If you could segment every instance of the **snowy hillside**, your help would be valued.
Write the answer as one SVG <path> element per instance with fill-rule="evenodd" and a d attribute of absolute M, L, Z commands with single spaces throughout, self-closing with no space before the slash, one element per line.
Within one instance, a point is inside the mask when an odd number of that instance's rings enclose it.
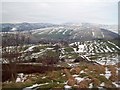
<path fill-rule="evenodd" d="M 120 38 L 120 37 L 117 32 L 117 25 L 103 25 L 99 24 L 85 23 L 78 23 L 80 24 L 73 23 L 67 24 L 69 23 L 65 24 L 57 24 L 41 23 L 21 23 L 17 24 L 2 24 L 2 31 L 5 32 L 13 33 L 17 31 L 19 31 L 25 34 L 26 33 L 31 33 L 31 37 L 32 35 L 34 39 L 39 41 L 40 40 L 46 40 L 61 41 L 61 40 L 64 41 L 68 41 L 72 42 L 79 41 L 83 41 L 97 39 L 113 39 Z"/>
<path fill-rule="evenodd" d="M 31 31 L 34 37 L 35 35 L 35 37 L 40 39 L 51 40 L 56 40 L 71 41 L 83 41 L 87 40 L 100 39 L 112 39 L 119 38 L 120 36 L 117 34 L 106 29 L 98 27 L 99 26 L 85 26 L 87 27 L 82 26 L 78 26 L 74 25 L 76 26 L 70 25 L 72 26 L 64 26 L 52 27 L 41 29 L 33 30 Z"/>
<path fill-rule="evenodd" d="M 60 46 L 59 48 L 55 46 L 57 45 L 45 44 L 31 45 L 27 45 L 23 47 L 25 49 L 18 51 L 22 53 L 23 53 L 21 57 L 23 58 L 23 61 L 27 61 L 31 60 L 35 58 L 37 61 L 37 59 L 39 60 L 40 58 L 44 58 L 44 55 L 49 54 L 54 56 L 56 55 L 56 51 L 58 48 L 59 52 L 59 59 L 62 59 L 63 58 L 67 60 L 75 60 L 79 55 L 83 55 L 85 58 L 89 58 L 91 60 L 96 60 L 100 61 L 101 60 L 100 64 L 101 63 L 103 59 L 103 61 L 109 60 L 112 64 L 111 60 L 116 60 L 112 62 L 115 63 L 118 61 L 118 56 L 115 55 L 120 51 L 120 47 L 116 44 L 111 41 L 105 41 L 95 40 L 93 41 L 88 41 L 80 42 L 76 42 L 72 43 L 67 46 Z M 11 49 L 9 50 L 14 51 L 15 47 L 14 48 L 13 46 L 9 48 Z M 3 63 L 7 63 L 8 61 L 3 59 Z"/>
<path fill-rule="evenodd" d="M 78 49 L 77 51 L 74 47 L 75 52 L 81 53 L 79 52 L 93 53 L 102 53 L 115 52 L 119 51 L 120 49 L 117 45 L 110 41 L 102 42 L 99 40 L 97 41 L 85 41 L 84 43 L 80 44 L 80 42 L 71 43 L 70 46 L 74 46 L 74 45 L 78 47 Z"/>

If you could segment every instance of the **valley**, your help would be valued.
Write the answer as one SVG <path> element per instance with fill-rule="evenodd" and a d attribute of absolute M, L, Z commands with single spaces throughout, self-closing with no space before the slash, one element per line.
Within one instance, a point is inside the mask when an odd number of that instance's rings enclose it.
<path fill-rule="evenodd" d="M 9 88 L 13 87 L 22 90 L 42 90 L 47 89 L 45 90 L 54 89 L 63 89 L 67 90 L 76 89 L 80 88 L 85 89 L 87 88 L 92 89 L 96 88 L 101 89 L 107 89 L 114 88 L 118 90 L 120 82 L 119 76 L 120 68 L 120 64 L 119 60 L 120 56 L 120 44 L 119 40 L 120 36 L 116 33 L 106 29 L 110 29 L 104 26 L 91 24 L 65 24 L 61 25 L 45 24 L 33 24 L 23 23 L 21 24 L 12 24 L 12 26 L 8 24 L 4 25 L 4 28 L 11 27 L 9 31 L 4 31 L 0 32 L 2 39 L 2 44 L 0 48 L 0 51 L 2 55 L 2 58 L 0 58 L 0 62 L 2 65 L 2 82 L 3 90 Z"/>

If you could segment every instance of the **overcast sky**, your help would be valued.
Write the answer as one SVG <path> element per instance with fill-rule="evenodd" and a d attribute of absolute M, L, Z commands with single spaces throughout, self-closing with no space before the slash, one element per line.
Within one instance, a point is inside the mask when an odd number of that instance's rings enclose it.
<path fill-rule="evenodd" d="M 2 15 L 2 22 L 5 23 L 11 23 L 26 22 L 30 22 L 55 23 L 76 23 L 87 22 L 105 24 L 117 24 L 118 22 L 118 0 L 82 0 L 76 1 L 78 0 L 67 0 L 66 2 L 62 0 L 63 1 L 57 0 L 53 0 L 53 2 L 49 2 L 48 0 L 39 1 L 39 2 L 36 0 L 28 0 L 30 1 L 26 0 L 24 2 L 20 2 L 17 0 L 10 0 L 15 2 L 8 2 L 8 0 L 3 0 L 2 3 L 2 11 L 0 11 L 0 12 Z"/>

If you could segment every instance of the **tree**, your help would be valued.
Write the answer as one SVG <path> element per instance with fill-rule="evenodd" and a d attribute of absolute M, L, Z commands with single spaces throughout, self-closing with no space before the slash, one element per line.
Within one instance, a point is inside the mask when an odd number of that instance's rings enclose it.
<path fill-rule="evenodd" d="M 46 65 L 44 64 L 48 65 L 51 65 L 56 64 L 59 60 L 59 54 L 54 51 L 50 50 L 48 50 L 45 52 L 44 53 L 41 58 L 42 62 L 42 64 Z"/>
<path fill-rule="evenodd" d="M 25 36 L 20 34 L 20 33 L 11 34 L 9 33 L 3 33 L 2 40 L 2 56 L 3 60 L 7 62 L 9 64 L 8 68 L 9 70 L 7 71 L 10 71 L 12 80 L 15 80 L 16 79 L 17 71 L 16 72 L 17 63 L 18 63 L 22 61 L 21 56 L 23 53 L 20 52 L 20 45 L 22 48 L 22 44 L 23 46 L 25 42 Z"/>

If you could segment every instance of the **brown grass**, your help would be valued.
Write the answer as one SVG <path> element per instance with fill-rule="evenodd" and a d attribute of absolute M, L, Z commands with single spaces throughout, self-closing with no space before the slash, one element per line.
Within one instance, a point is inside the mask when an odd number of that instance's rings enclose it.
<path fill-rule="evenodd" d="M 48 73 L 49 78 L 54 80 L 55 79 L 61 76 L 61 73 L 58 71 L 53 71 Z"/>
<path fill-rule="evenodd" d="M 72 76 L 69 71 L 68 69 L 64 69 L 63 73 L 64 72 L 66 74 L 67 78 L 73 77 Z"/>
<path fill-rule="evenodd" d="M 109 79 L 114 82 L 117 81 L 118 81 L 118 77 L 119 76 L 115 75 L 112 74 Z"/>
<path fill-rule="evenodd" d="M 108 81 L 109 82 L 105 83 L 105 87 L 108 88 L 114 88 L 112 84 L 112 82 Z"/>
<path fill-rule="evenodd" d="M 84 80 L 79 83 L 79 88 L 88 88 L 90 83 L 91 83 L 91 80 Z"/>
<path fill-rule="evenodd" d="M 71 74 L 79 74 L 81 70 L 81 68 L 80 67 L 76 67 L 72 69 L 71 69 L 70 73 L 71 71 Z"/>
<path fill-rule="evenodd" d="M 76 78 L 70 77 L 68 80 L 67 84 L 71 86 L 73 86 L 77 83 L 75 79 Z"/>
<path fill-rule="evenodd" d="M 100 85 L 100 81 L 96 78 L 91 79 L 93 80 L 93 85 L 95 86 L 99 86 Z"/>
<path fill-rule="evenodd" d="M 110 70 L 112 75 L 111 75 L 109 79 L 114 82 L 118 80 L 118 76 L 116 72 L 117 69 L 115 67 L 117 66 L 113 65 L 109 65 L 107 66 L 109 70 Z"/>

